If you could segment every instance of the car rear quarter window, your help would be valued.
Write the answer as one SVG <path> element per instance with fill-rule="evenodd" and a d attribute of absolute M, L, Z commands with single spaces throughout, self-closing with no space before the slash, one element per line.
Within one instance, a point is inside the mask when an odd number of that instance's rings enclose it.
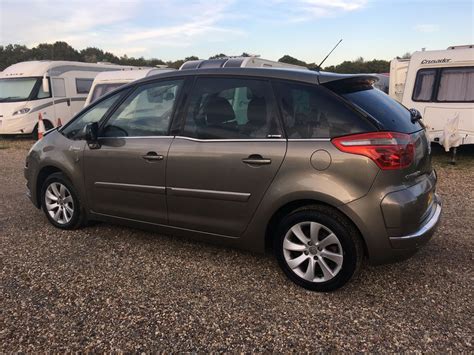
<path fill-rule="evenodd" d="M 411 115 L 409 110 L 386 94 L 370 85 L 348 85 L 336 88 L 341 96 L 371 116 L 381 124 L 383 130 L 405 133 L 412 133 L 418 131 L 423 128 L 418 121 L 411 122 Z"/>
<path fill-rule="evenodd" d="M 286 82 L 275 82 L 282 114 L 287 136 L 290 139 L 329 138 L 345 135 L 368 132 L 375 130 L 375 126 L 351 108 L 342 100 L 325 88 L 317 85 L 311 85 Z"/>

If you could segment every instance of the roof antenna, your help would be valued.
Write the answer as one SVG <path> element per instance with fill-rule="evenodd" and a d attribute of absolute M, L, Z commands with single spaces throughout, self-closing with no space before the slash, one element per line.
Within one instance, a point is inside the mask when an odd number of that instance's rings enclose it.
<path fill-rule="evenodd" d="M 321 70 L 322 68 L 321 66 L 331 54 L 337 47 L 342 41 L 342 39 L 340 39 L 336 45 L 334 47 L 326 56 L 321 62 L 318 66 L 319 69 L 317 70 Z"/>

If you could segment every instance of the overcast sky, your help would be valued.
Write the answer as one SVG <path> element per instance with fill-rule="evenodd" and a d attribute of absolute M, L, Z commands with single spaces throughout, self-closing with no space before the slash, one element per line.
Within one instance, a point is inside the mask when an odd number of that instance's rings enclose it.
<path fill-rule="evenodd" d="M 263 0 L 243 1 L 221 0 L 206 1 L 116 0 L 0 0 L 0 44 L 18 43 L 30 46 L 45 42 L 65 41 L 78 49 L 93 46 L 121 55 L 152 57 L 168 60 L 178 59 L 191 55 L 205 58 L 217 53 L 236 55 L 245 52 L 276 60 L 286 53 L 308 62 L 319 62 L 341 37 L 343 42 L 324 65 L 336 64 L 362 56 L 366 59 L 391 59 L 396 56 L 422 49 L 443 49 L 451 45 L 474 43 L 474 0 L 419 0 L 415 1 L 361 0 Z"/>

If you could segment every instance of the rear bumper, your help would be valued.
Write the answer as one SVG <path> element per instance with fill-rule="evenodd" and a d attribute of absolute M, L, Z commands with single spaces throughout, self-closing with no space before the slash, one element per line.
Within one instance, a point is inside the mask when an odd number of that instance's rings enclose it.
<path fill-rule="evenodd" d="M 415 232 L 407 235 L 394 237 L 389 237 L 390 243 L 394 249 L 415 249 L 429 241 L 434 233 L 438 224 L 440 220 L 442 209 L 442 203 L 440 197 L 435 193 L 435 198 L 433 212 L 425 223 Z"/>

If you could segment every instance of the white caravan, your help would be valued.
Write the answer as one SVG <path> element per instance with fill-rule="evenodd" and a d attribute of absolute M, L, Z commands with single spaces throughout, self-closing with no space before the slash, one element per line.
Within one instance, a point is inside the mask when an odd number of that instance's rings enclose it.
<path fill-rule="evenodd" d="M 84 106 L 86 106 L 95 101 L 100 97 L 112 91 L 121 86 L 133 81 L 146 77 L 174 70 L 176 70 L 165 66 L 162 66 L 154 68 L 142 67 L 132 68 L 135 70 L 118 70 L 100 73 L 95 77 Z"/>
<path fill-rule="evenodd" d="M 38 117 L 41 112 L 46 129 L 50 129 L 58 124 L 58 118 L 63 125 L 76 113 L 82 109 L 88 93 L 95 77 L 99 72 L 115 70 L 131 67 L 102 63 L 97 64 L 67 61 L 28 61 L 12 65 L 0 73 L 0 135 L 7 134 L 28 134 L 33 133 L 37 130 Z"/>
<path fill-rule="evenodd" d="M 396 58 L 391 61 L 390 68 L 389 91 L 389 95 L 396 100 L 401 103 L 403 99 L 403 94 L 405 86 L 408 69 L 410 63 L 410 59 L 400 59 Z"/>
<path fill-rule="evenodd" d="M 447 151 L 452 147 L 456 147 L 463 144 L 474 144 L 474 45 L 454 46 L 444 50 L 414 52 L 409 61 L 402 61 L 396 60 L 392 61 L 390 79 L 395 81 L 391 86 L 390 95 L 401 102 L 405 107 L 417 109 L 421 114 L 431 141 L 439 142 Z M 406 79 L 403 86 L 403 74 L 405 65 L 407 66 Z"/>

